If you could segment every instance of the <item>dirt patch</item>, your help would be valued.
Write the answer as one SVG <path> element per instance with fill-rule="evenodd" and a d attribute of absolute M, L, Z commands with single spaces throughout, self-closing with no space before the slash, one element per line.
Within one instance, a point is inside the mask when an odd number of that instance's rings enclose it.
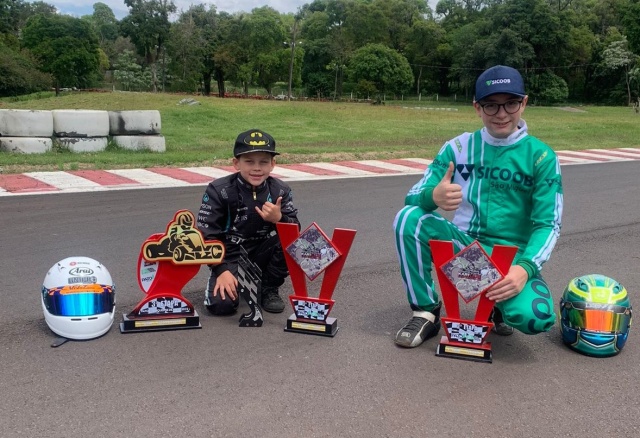
<path fill-rule="evenodd" d="M 581 109 L 573 107 L 554 107 L 557 109 L 569 112 L 583 113 L 587 111 L 585 111 Z"/>

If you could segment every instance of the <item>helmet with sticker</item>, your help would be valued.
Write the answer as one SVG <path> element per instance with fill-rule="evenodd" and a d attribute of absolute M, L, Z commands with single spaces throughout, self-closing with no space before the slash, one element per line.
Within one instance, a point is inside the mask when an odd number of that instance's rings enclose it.
<path fill-rule="evenodd" d="M 62 260 L 53 265 L 46 275 L 43 284 L 41 294 L 41 302 L 46 323 L 53 332 L 62 337 L 71 339 L 82 340 L 95 338 L 107 333 L 113 323 L 115 311 L 115 286 L 111 276 L 106 267 L 96 260 L 86 257 L 70 257 Z"/>

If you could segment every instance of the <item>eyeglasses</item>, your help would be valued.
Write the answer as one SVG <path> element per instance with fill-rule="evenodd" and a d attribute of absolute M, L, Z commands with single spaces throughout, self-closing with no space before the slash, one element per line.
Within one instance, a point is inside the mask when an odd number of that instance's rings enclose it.
<path fill-rule="evenodd" d="M 507 114 L 513 114 L 517 112 L 520 108 L 522 104 L 523 100 L 511 100 L 502 104 L 492 103 L 479 104 L 482 108 L 484 113 L 489 116 L 496 115 L 499 111 L 502 106 Z"/>

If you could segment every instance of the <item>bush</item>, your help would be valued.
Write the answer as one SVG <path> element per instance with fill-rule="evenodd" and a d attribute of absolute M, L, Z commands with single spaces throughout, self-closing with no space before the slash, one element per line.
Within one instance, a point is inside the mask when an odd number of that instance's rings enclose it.
<path fill-rule="evenodd" d="M 558 76 L 550 72 L 544 72 L 533 77 L 533 81 L 529 95 L 533 103 L 549 105 L 566 102 L 569 94 L 568 86 L 565 80 Z"/>
<path fill-rule="evenodd" d="M 39 71 L 36 63 L 27 52 L 23 52 L 12 50 L 0 41 L 0 97 L 14 96 L 26 94 L 50 89 L 53 83 L 51 75 Z"/>

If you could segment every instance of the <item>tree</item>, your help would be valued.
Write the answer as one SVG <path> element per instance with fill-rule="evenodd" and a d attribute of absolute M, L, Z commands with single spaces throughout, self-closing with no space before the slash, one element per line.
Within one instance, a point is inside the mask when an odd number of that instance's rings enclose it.
<path fill-rule="evenodd" d="M 124 90 L 129 91 L 144 91 L 148 90 L 152 83 L 151 74 L 148 69 L 145 69 L 136 62 L 134 53 L 126 49 L 118 58 L 114 65 L 114 79 L 121 83 Z"/>
<path fill-rule="evenodd" d="M 167 44 L 167 48 L 172 60 L 170 68 L 176 79 L 174 87 L 182 91 L 194 91 L 202 79 L 205 55 L 208 51 L 208 42 L 204 35 L 202 15 L 207 14 L 203 5 L 194 6 L 181 14 L 176 22 L 171 26 L 170 35 Z"/>
<path fill-rule="evenodd" d="M 111 8 L 104 3 L 98 2 L 93 5 L 93 13 L 90 17 L 96 29 L 99 39 L 101 45 L 108 41 L 115 41 L 118 36 L 118 22 Z"/>
<path fill-rule="evenodd" d="M 638 56 L 636 55 L 628 49 L 628 42 L 625 36 L 621 40 L 615 41 L 609 44 L 602 54 L 602 65 L 605 70 L 610 70 L 617 71 L 622 70 L 626 87 L 627 95 L 627 105 L 631 105 L 632 100 L 631 83 L 637 74 L 634 68 L 638 63 Z"/>
<path fill-rule="evenodd" d="M 39 61 L 42 70 L 53 75 L 55 79 L 56 96 L 61 86 L 82 88 L 90 85 L 96 80 L 100 64 L 100 57 L 97 37 L 90 24 L 83 20 L 65 15 L 36 15 L 29 19 L 23 33 L 23 45 L 30 50 Z"/>
<path fill-rule="evenodd" d="M 157 62 L 164 53 L 165 45 L 169 35 L 170 28 L 169 15 L 177 11 L 173 0 L 125 0 L 125 4 L 129 7 L 129 15 L 122 20 L 121 27 L 124 34 L 130 37 L 137 49 L 139 54 L 144 57 L 151 71 L 153 87 L 153 91 L 157 93 L 158 87 Z"/>
<path fill-rule="evenodd" d="M 260 7 L 252 10 L 251 14 L 243 17 L 241 25 L 242 29 L 239 42 L 245 49 L 245 57 L 241 63 L 245 64 L 244 73 L 253 72 L 253 79 L 271 95 L 274 82 L 285 79 L 288 75 L 289 57 L 290 51 L 284 47 L 284 42 L 288 40 L 288 33 L 280 14 L 271 7 Z M 245 81 L 245 85 L 249 83 Z"/>
<path fill-rule="evenodd" d="M 383 45 L 377 44 L 369 44 L 357 50 L 354 54 L 349 64 L 349 74 L 354 82 L 359 82 L 363 80 L 367 80 L 373 82 L 378 90 L 382 93 L 390 92 L 400 94 L 405 93 L 411 89 L 414 80 L 410 65 L 404 56 L 393 50 Z"/>

